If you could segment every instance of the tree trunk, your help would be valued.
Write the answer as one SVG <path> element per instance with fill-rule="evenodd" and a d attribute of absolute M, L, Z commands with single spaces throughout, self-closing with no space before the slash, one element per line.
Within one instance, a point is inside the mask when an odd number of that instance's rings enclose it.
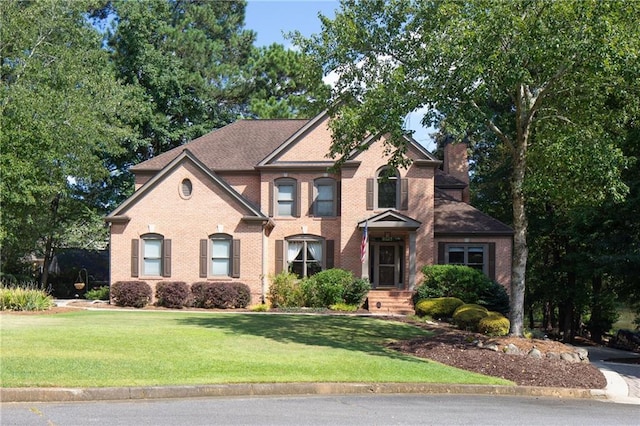
<path fill-rule="evenodd" d="M 57 194 L 51 203 L 50 209 L 51 213 L 50 227 L 49 228 L 50 231 L 46 238 L 43 265 L 43 270 L 40 283 L 43 289 L 47 289 L 49 270 L 50 265 L 53 258 L 54 244 L 54 229 L 57 222 L 57 216 L 61 194 Z"/>
<path fill-rule="evenodd" d="M 523 190 L 526 163 L 525 159 L 526 145 L 526 141 L 516 145 L 520 146 L 514 156 L 514 167 L 512 179 L 513 224 L 514 230 L 510 302 L 510 335 L 519 337 L 523 336 L 524 314 L 524 306 L 526 271 L 528 253 L 527 238 L 526 240 L 528 223 L 525 208 L 525 198 Z"/>

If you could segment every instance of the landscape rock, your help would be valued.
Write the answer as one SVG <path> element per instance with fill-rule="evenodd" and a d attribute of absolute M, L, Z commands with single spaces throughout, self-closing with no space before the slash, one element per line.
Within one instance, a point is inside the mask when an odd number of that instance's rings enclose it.
<path fill-rule="evenodd" d="M 511 343 L 504 348 L 504 353 L 509 354 L 515 355 L 519 355 L 521 353 L 518 347 L 515 345 Z"/>
<path fill-rule="evenodd" d="M 543 358 L 542 354 L 540 350 L 536 348 L 532 348 L 528 353 L 527 355 L 532 358 L 538 359 L 542 359 Z"/>

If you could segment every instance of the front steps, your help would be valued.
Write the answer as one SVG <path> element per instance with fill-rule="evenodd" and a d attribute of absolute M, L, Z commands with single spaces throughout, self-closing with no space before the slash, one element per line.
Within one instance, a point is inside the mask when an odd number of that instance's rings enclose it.
<path fill-rule="evenodd" d="M 413 304 L 411 299 L 414 291 L 400 290 L 371 290 L 368 294 L 366 307 L 371 314 L 388 315 L 410 315 L 414 314 Z"/>

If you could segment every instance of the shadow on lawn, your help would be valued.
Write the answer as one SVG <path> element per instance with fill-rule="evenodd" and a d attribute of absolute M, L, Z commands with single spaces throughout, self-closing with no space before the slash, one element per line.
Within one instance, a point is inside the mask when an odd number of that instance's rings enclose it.
<path fill-rule="evenodd" d="M 418 360 L 386 347 L 387 343 L 399 340 L 403 340 L 432 334 L 411 326 L 377 319 L 346 316 L 329 316 L 249 314 L 233 314 L 217 316 L 202 316 L 183 318 L 177 320 L 180 324 L 213 328 L 227 333 L 252 335 L 267 338 L 279 342 L 328 347 L 362 352 L 374 355 L 389 357 L 398 359 L 418 361 Z"/>

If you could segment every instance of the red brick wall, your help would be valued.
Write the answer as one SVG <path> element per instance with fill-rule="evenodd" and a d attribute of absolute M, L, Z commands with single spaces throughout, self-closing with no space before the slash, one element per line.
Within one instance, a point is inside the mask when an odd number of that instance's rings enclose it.
<path fill-rule="evenodd" d="M 172 273 L 170 278 L 140 276 L 138 279 L 148 282 L 153 288 L 158 281 L 167 280 L 184 281 L 189 284 L 207 279 L 199 278 L 199 240 L 218 232 L 221 225 L 223 232 L 241 240 L 241 272 L 238 281 L 246 283 L 251 289 L 253 302 L 258 303 L 261 292 L 261 273 L 262 238 L 261 223 L 248 223 L 241 220 L 247 213 L 243 207 L 190 163 L 186 163 L 159 181 L 153 188 L 122 214 L 132 218 L 127 224 L 113 224 L 111 231 L 111 282 L 134 279 L 131 275 L 131 240 L 150 232 L 158 233 L 172 240 Z M 192 196 L 185 200 L 180 193 L 181 181 L 186 178 L 190 179 L 193 186 Z M 223 281 L 233 280 L 229 278 Z"/>

